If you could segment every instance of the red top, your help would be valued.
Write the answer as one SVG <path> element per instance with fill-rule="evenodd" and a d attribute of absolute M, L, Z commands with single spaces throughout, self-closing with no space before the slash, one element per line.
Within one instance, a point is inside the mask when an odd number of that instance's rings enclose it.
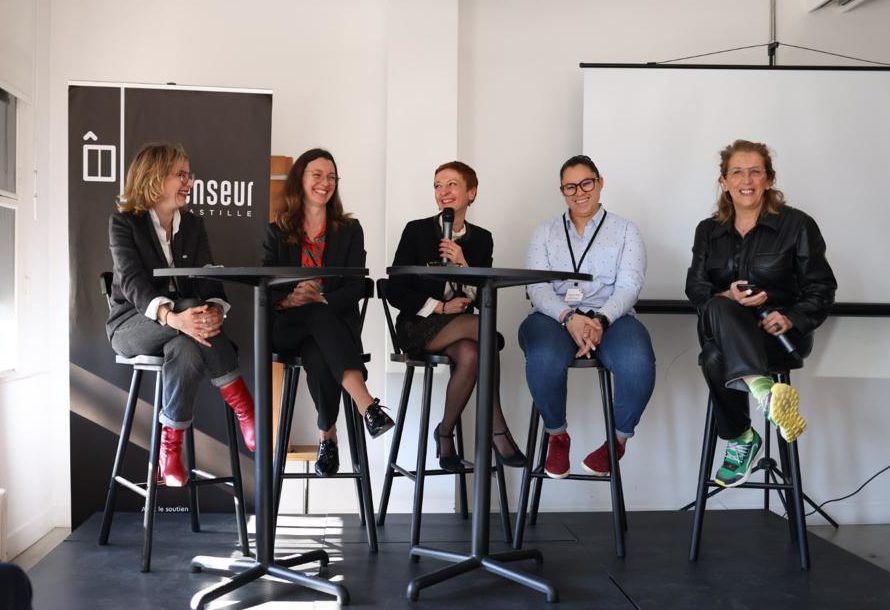
<path fill-rule="evenodd" d="M 326 225 L 323 225 L 319 233 L 313 238 L 304 234 L 301 252 L 301 267 L 321 267 L 322 263 L 325 246 Z"/>

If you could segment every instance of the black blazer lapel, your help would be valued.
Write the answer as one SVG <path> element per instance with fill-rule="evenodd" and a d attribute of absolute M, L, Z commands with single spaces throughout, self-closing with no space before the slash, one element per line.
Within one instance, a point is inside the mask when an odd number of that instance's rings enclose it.
<path fill-rule="evenodd" d="M 350 229 L 349 225 L 344 225 L 340 231 L 327 231 L 325 239 L 325 249 L 322 258 L 322 265 L 325 267 L 343 267 L 346 256 L 345 249 L 349 241 L 345 234 Z M 342 283 L 342 278 L 332 277 L 323 279 L 324 291 L 332 291 L 339 287 Z"/>
<path fill-rule="evenodd" d="M 173 259 L 173 265 L 177 267 L 193 267 L 198 266 L 198 262 L 194 259 L 197 255 L 198 245 L 198 233 L 196 220 L 194 216 L 187 212 L 180 212 L 180 224 L 179 231 L 174 235 L 171 248 Z"/>
<path fill-rule="evenodd" d="M 147 212 L 136 217 L 140 222 L 141 229 L 147 236 L 150 242 L 152 243 L 157 259 L 158 266 L 167 266 L 167 264 L 160 241 L 154 226 L 150 213 Z"/>

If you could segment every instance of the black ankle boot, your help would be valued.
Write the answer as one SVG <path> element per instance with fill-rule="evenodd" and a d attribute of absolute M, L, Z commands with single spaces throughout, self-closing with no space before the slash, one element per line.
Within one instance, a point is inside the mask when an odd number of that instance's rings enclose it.
<path fill-rule="evenodd" d="M 450 456 L 441 456 L 441 439 L 451 439 L 453 448 L 454 433 L 448 434 L 440 434 L 441 423 L 434 428 L 434 440 L 436 447 L 436 456 L 439 461 L 440 468 L 450 472 L 461 472 L 464 470 L 463 461 L 456 451 Z"/>

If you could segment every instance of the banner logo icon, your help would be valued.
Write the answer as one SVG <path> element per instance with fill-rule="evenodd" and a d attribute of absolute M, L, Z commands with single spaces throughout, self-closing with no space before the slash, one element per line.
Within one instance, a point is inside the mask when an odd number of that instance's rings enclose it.
<path fill-rule="evenodd" d="M 83 148 L 82 169 L 82 178 L 84 182 L 116 182 L 116 146 L 112 145 L 84 144 Z M 91 130 L 82 136 L 84 141 L 96 142 L 98 138 Z"/>

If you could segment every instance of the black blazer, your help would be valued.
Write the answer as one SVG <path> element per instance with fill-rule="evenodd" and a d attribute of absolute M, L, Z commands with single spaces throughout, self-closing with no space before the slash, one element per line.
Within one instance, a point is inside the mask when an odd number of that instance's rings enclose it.
<path fill-rule="evenodd" d="M 168 267 L 160 242 L 149 213 L 139 214 L 117 212 L 112 214 L 109 221 L 109 241 L 113 264 L 113 278 L 111 294 L 111 311 L 105 327 L 109 338 L 123 322 L 135 315 L 144 315 L 150 302 L 160 296 L 168 296 L 172 298 L 225 299 L 225 293 L 220 282 L 183 277 L 175 278 L 176 292 L 171 294 L 169 287 L 171 278 L 157 278 L 153 276 L 153 269 Z M 213 263 L 206 232 L 202 219 L 188 211 L 180 210 L 181 219 L 179 230 L 173 237 L 171 248 L 175 267 L 199 267 Z"/>
<path fill-rule="evenodd" d="M 804 212 L 784 204 L 777 214 L 763 213 L 750 233 L 742 239 L 735 230 L 731 219 L 721 224 L 711 217 L 700 222 L 695 233 L 692 263 L 687 272 L 686 293 L 692 303 L 700 309 L 714 294 L 727 290 L 731 282 L 742 279 L 752 282 L 767 292 L 769 299 L 765 306 L 778 310 L 790 319 L 798 331 L 803 334 L 811 332 L 825 320 L 833 304 L 837 283 L 825 256 L 826 246 L 816 222 Z"/>
<path fill-rule="evenodd" d="M 393 266 L 425 265 L 441 260 L 438 248 L 443 235 L 438 215 L 431 217 L 412 221 L 408 223 L 403 231 L 393 262 Z M 443 300 L 446 282 L 417 276 L 394 276 L 389 279 L 387 293 L 387 301 L 400 310 L 399 317 L 415 316 L 429 298 Z M 491 233 L 485 229 L 469 223 L 465 223 L 467 233 L 458 240 L 468 264 L 475 267 L 491 267 L 493 260 L 493 241 Z"/>
<path fill-rule="evenodd" d="M 353 267 L 364 268 L 366 264 L 366 252 L 364 246 L 363 230 L 358 220 L 350 219 L 335 232 L 329 230 L 326 236 L 322 265 L 326 267 Z M 359 301 L 364 297 L 364 279 L 333 277 L 323 279 L 323 292 L 329 306 L 340 312 L 356 337 L 360 337 Z M 301 267 L 301 245 L 289 243 L 276 224 L 269 223 L 264 242 L 263 266 L 282 266 Z M 271 302 L 276 303 L 287 295 L 289 289 L 274 289 L 270 291 Z"/>

